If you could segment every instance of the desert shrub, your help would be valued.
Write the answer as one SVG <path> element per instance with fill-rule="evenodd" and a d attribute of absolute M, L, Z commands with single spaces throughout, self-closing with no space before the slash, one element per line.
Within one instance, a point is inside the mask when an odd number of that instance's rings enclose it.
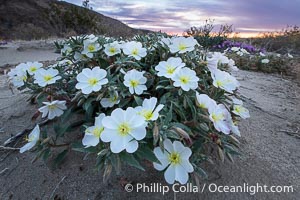
<path fill-rule="evenodd" d="M 216 26 L 215 28 L 214 21 L 212 20 L 206 20 L 203 26 L 197 27 L 192 27 L 188 30 L 186 31 L 186 35 L 191 36 L 192 36 L 206 49 L 210 49 L 218 45 L 222 44 L 233 31 L 232 29 L 232 25 L 220 25 L 220 27 L 218 31 L 214 33 Z"/>
<path fill-rule="evenodd" d="M 72 37 L 57 46 L 63 55 L 56 64 L 49 66 L 44 66 L 40 63 L 22 63 L 9 72 L 10 81 L 21 90 L 25 89 L 32 93 L 32 102 L 36 103 L 38 108 L 34 118 L 39 122 L 43 119 L 49 120 L 53 122 L 54 135 L 49 129 L 43 128 L 37 125 L 29 135 L 26 144 L 19 151 L 23 152 L 32 149 L 36 150 L 38 158 L 46 159 L 53 155 L 52 150 L 58 147 L 61 152 L 53 160 L 59 164 L 71 149 L 77 151 L 95 155 L 97 169 L 104 169 L 104 180 L 108 177 L 112 170 L 120 171 L 122 163 L 144 170 L 143 159 L 153 162 L 154 167 L 160 171 L 165 170 L 165 180 L 171 184 L 178 180 L 181 184 L 187 183 L 190 173 L 194 172 L 195 177 L 206 175 L 201 167 L 201 163 L 210 159 L 217 153 L 222 161 L 226 158 L 232 161 L 234 155 L 239 155 L 239 143 L 237 138 L 240 134 L 237 124 L 240 119 L 249 117 L 249 113 L 236 93 L 239 85 L 238 81 L 229 73 L 220 69 L 232 65 L 219 62 L 229 58 L 219 53 L 207 54 L 193 37 L 164 37 L 159 34 L 152 34 L 148 36 L 136 36 L 132 40 L 124 41 L 118 39 L 92 35 L 79 37 Z M 76 133 L 75 130 L 80 131 L 81 135 L 68 142 L 67 139 Z M 207 151 L 207 147 L 211 147 L 216 151 Z"/>
<path fill-rule="evenodd" d="M 293 56 L 288 53 L 283 55 L 276 53 L 271 52 L 261 51 L 262 49 L 255 48 L 251 45 L 244 44 L 250 52 L 241 47 L 234 46 L 227 48 L 224 52 L 230 59 L 234 60 L 235 65 L 241 69 L 246 70 L 257 71 L 269 73 L 278 73 L 287 75 L 291 75 L 291 70 L 293 62 Z"/>
<path fill-rule="evenodd" d="M 271 52 L 284 53 L 288 52 L 289 53 L 296 54 L 300 54 L 300 29 L 299 27 L 295 25 L 296 26 L 288 26 L 280 31 L 276 31 L 272 32 L 262 33 L 260 37 L 251 39 L 253 44 L 261 46 L 265 48 L 269 51 Z"/>

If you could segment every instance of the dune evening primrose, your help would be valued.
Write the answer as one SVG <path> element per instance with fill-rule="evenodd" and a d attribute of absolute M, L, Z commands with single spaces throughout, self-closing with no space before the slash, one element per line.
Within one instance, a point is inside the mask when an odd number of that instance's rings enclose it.
<path fill-rule="evenodd" d="M 97 43 L 97 41 L 86 39 L 85 41 L 84 39 L 83 45 L 84 43 L 84 48 L 82 52 L 80 53 L 83 54 L 90 58 L 93 58 L 93 53 L 96 52 L 101 49 L 101 47 L 99 43 Z"/>
<path fill-rule="evenodd" d="M 199 94 L 197 91 L 196 94 L 196 99 L 199 107 L 205 109 L 207 109 L 209 111 L 213 111 L 213 110 L 217 105 L 215 100 L 211 99 L 208 95 L 204 94 Z"/>
<path fill-rule="evenodd" d="M 13 69 L 12 68 L 10 72 L 8 72 L 9 79 L 15 87 L 20 87 L 24 85 L 24 82 L 26 82 L 28 77 L 27 78 L 26 68 L 23 68 L 28 66 L 24 64 L 22 65 L 17 65 L 22 67 L 17 67 Z"/>
<path fill-rule="evenodd" d="M 293 58 L 293 54 L 292 56 L 289 52 L 287 55 L 289 58 Z"/>
<path fill-rule="evenodd" d="M 72 49 L 69 45 L 65 44 L 63 48 L 61 50 L 61 54 L 64 55 L 65 54 L 66 55 L 71 54 L 69 53 L 73 50 Z"/>
<path fill-rule="evenodd" d="M 94 67 L 93 69 L 85 68 L 83 69 L 81 73 L 78 74 L 76 78 L 78 82 L 75 87 L 78 89 L 81 89 L 83 94 L 90 94 L 90 93 L 99 91 L 102 87 L 102 85 L 106 84 L 108 83 L 108 79 L 106 78 L 107 72 L 99 67 Z"/>
<path fill-rule="evenodd" d="M 190 69 L 186 67 L 182 68 L 172 77 L 173 82 L 174 81 L 173 85 L 176 87 L 181 87 L 184 91 L 188 91 L 191 89 L 195 89 L 198 87 L 198 83 L 199 79 L 196 75 L 196 73 L 195 71 Z"/>
<path fill-rule="evenodd" d="M 160 147 L 155 147 L 154 152 L 155 156 L 157 157 L 161 164 L 157 163 L 153 163 L 155 169 L 161 171 L 165 169 L 166 169 L 164 176 L 167 183 L 172 184 L 176 181 L 178 181 L 182 184 L 186 184 L 188 180 L 189 174 L 187 173 L 190 173 L 194 171 L 193 167 L 189 161 L 189 157 L 191 156 L 192 152 L 190 148 L 186 147 L 181 143 L 178 141 L 174 141 L 173 143 L 168 139 L 167 139 L 163 142 L 165 151 L 163 152 Z"/>
<path fill-rule="evenodd" d="M 124 85 L 129 88 L 130 93 L 133 94 L 135 93 L 139 95 L 143 93 L 144 90 L 147 90 L 147 88 L 145 84 L 147 80 L 146 77 L 143 76 L 144 72 L 140 72 L 134 69 L 127 72 L 124 77 Z"/>
<path fill-rule="evenodd" d="M 135 109 L 139 115 L 143 116 L 146 121 L 153 121 L 157 120 L 159 116 L 159 111 L 165 106 L 161 104 L 160 104 L 156 107 L 157 102 L 157 98 L 156 97 L 152 97 L 149 99 L 145 99 L 143 102 L 142 106 L 139 106 L 135 108 Z"/>
<path fill-rule="evenodd" d="M 113 107 L 114 105 L 119 103 L 120 101 L 119 97 L 117 92 L 114 92 L 113 96 L 112 96 L 109 98 L 102 98 L 100 102 L 101 106 L 105 108 L 109 107 Z"/>
<path fill-rule="evenodd" d="M 39 125 L 36 125 L 35 127 L 30 134 L 29 134 L 27 139 L 26 139 L 28 143 L 24 145 L 24 146 L 20 148 L 20 153 L 24 153 L 24 152 L 29 150 L 33 148 L 35 146 L 39 139 L 40 135 L 40 130 Z"/>
<path fill-rule="evenodd" d="M 263 59 L 262 58 L 261 63 L 266 64 L 270 62 L 270 60 L 268 59 Z"/>
<path fill-rule="evenodd" d="M 40 108 L 39 107 L 39 111 L 43 114 L 42 115 L 43 118 L 47 116 L 48 114 L 48 119 L 53 119 L 62 115 L 67 108 L 65 104 L 66 104 L 66 101 L 62 101 L 54 100 L 56 101 L 48 102 L 43 102 L 44 106 Z"/>
<path fill-rule="evenodd" d="M 239 83 L 236 79 L 236 78 L 232 76 L 227 72 L 216 69 L 211 74 L 213 80 L 213 84 L 214 86 L 222 89 L 230 93 L 231 93 L 239 87 Z"/>
<path fill-rule="evenodd" d="M 229 134 L 231 129 L 230 130 L 230 125 L 228 120 L 230 114 L 223 104 L 219 104 L 212 109 L 209 112 L 210 115 L 209 116 L 210 119 L 213 123 L 216 130 L 224 133 L 225 134 Z"/>
<path fill-rule="evenodd" d="M 186 37 L 188 38 L 182 37 L 173 37 L 171 40 L 171 44 L 169 45 L 168 46 L 170 50 L 171 53 L 183 53 L 193 51 L 195 47 L 198 43 L 193 37 Z"/>
<path fill-rule="evenodd" d="M 118 108 L 113 111 L 110 116 L 105 117 L 102 121 L 103 127 L 104 125 L 104 130 L 100 136 L 101 140 L 104 142 L 110 142 L 110 148 L 113 153 L 119 153 L 125 149 L 129 154 L 135 152 L 138 148 L 138 141 L 143 139 L 146 135 L 146 125 L 145 121 L 143 117 L 137 114 L 135 108 L 129 107 L 125 110 Z"/>
<path fill-rule="evenodd" d="M 99 142 L 101 133 L 103 132 L 104 128 L 102 122 L 102 121 L 105 116 L 106 115 L 102 113 L 97 117 L 96 116 L 95 121 L 94 126 L 89 127 L 85 130 L 85 134 L 83 140 L 82 138 L 82 143 L 86 148 L 92 146 L 96 146 Z"/>
<path fill-rule="evenodd" d="M 147 49 L 142 47 L 142 43 L 133 41 L 122 44 L 122 47 L 124 54 L 130 56 L 128 57 L 133 57 L 137 60 L 141 60 L 141 58 L 145 57 L 147 54 Z"/>
<path fill-rule="evenodd" d="M 249 118 L 250 117 L 249 110 L 245 108 L 241 105 L 233 105 L 233 110 L 232 112 L 237 115 L 241 117 L 243 119 Z"/>
<path fill-rule="evenodd" d="M 39 86 L 44 87 L 47 85 L 53 84 L 54 83 L 58 80 L 61 79 L 61 76 L 58 76 L 59 72 L 58 70 L 51 68 L 47 69 L 39 69 L 34 75 L 34 83 L 38 84 Z"/>
<path fill-rule="evenodd" d="M 113 42 L 108 44 L 105 44 L 104 47 L 105 47 L 104 51 L 107 56 L 113 56 L 117 54 L 121 53 L 121 48 L 120 44 L 116 41 Z"/>
<path fill-rule="evenodd" d="M 183 63 L 181 58 L 179 57 L 170 57 L 167 61 L 163 61 L 159 62 L 159 63 L 155 68 L 156 71 L 158 71 L 157 75 L 160 77 L 163 76 L 167 78 L 172 78 L 176 72 L 185 66 L 185 63 Z"/>
<path fill-rule="evenodd" d="M 28 62 L 26 63 L 27 67 L 27 71 L 30 75 L 34 75 L 43 65 L 42 63 L 36 62 Z"/>

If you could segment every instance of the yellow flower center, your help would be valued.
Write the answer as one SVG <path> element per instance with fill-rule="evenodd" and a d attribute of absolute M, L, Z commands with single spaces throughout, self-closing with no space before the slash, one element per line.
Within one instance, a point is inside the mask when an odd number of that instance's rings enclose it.
<path fill-rule="evenodd" d="M 50 75 L 45 75 L 44 77 L 44 81 L 47 81 L 45 82 L 52 80 L 53 77 Z"/>
<path fill-rule="evenodd" d="M 169 162 L 174 165 L 179 164 L 181 161 L 180 155 L 179 154 L 174 152 L 175 153 L 171 153 L 169 156 Z"/>
<path fill-rule="evenodd" d="M 34 136 L 28 136 L 30 137 L 25 137 L 25 141 L 30 142 L 32 142 L 34 140 Z"/>
<path fill-rule="evenodd" d="M 181 51 L 186 49 L 188 47 L 184 44 L 180 43 L 179 46 L 179 50 L 181 50 Z"/>
<path fill-rule="evenodd" d="M 217 80 L 216 83 L 217 86 L 219 87 L 223 85 L 223 82 L 219 80 Z"/>
<path fill-rule="evenodd" d="M 32 66 L 28 69 L 32 72 L 35 72 L 37 69 L 37 67 L 33 66 Z"/>
<path fill-rule="evenodd" d="M 90 78 L 88 81 L 89 85 L 91 86 L 95 86 L 98 82 L 99 81 L 95 78 Z"/>
<path fill-rule="evenodd" d="M 94 128 L 92 132 L 95 137 L 99 138 L 104 129 L 103 127 L 97 127 L 95 128 Z"/>
<path fill-rule="evenodd" d="M 182 76 L 181 78 L 180 76 L 180 82 L 183 84 L 187 84 L 189 82 L 190 78 L 186 76 Z"/>
<path fill-rule="evenodd" d="M 90 52 L 95 51 L 95 46 L 91 44 L 89 46 L 88 44 L 88 49 Z"/>
<path fill-rule="evenodd" d="M 175 68 L 169 65 L 167 67 L 167 73 L 169 74 L 173 74 L 175 70 Z"/>
<path fill-rule="evenodd" d="M 135 87 L 139 85 L 139 81 L 137 80 L 130 80 L 130 85 L 131 87 Z"/>
<path fill-rule="evenodd" d="M 212 119 L 216 122 L 217 122 L 223 119 L 223 114 L 218 114 L 218 115 L 214 113 L 212 115 Z"/>
<path fill-rule="evenodd" d="M 143 114 L 144 118 L 148 121 L 149 119 L 150 121 L 153 116 L 153 114 L 151 110 L 147 110 L 143 112 Z"/>
<path fill-rule="evenodd" d="M 131 130 L 130 126 L 126 123 L 123 123 L 119 125 L 118 130 L 120 134 L 120 135 L 124 136 L 128 135 Z"/>
<path fill-rule="evenodd" d="M 115 53 L 116 51 L 116 49 L 112 47 L 109 49 L 110 54 L 111 53 Z"/>
<path fill-rule="evenodd" d="M 114 95 L 116 96 L 114 96 L 111 98 L 109 98 L 109 100 L 111 103 L 115 103 L 117 101 L 118 97 L 119 96 Z"/>
<path fill-rule="evenodd" d="M 138 49 L 136 48 L 134 48 L 132 52 L 132 55 L 138 55 Z"/>
<path fill-rule="evenodd" d="M 49 110 L 53 110 L 57 108 L 58 107 L 54 104 L 52 105 L 48 105 L 48 108 Z"/>

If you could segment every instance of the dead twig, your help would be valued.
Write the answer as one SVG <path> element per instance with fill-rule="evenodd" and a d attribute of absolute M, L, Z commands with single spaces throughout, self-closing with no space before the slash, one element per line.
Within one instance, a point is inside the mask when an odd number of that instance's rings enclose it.
<path fill-rule="evenodd" d="M 7 147 L 3 146 L 0 145 L 0 150 L 14 150 L 12 151 L 16 150 L 20 150 L 20 148 Z"/>
<path fill-rule="evenodd" d="M 33 127 L 31 128 L 24 129 L 23 131 L 22 131 L 18 133 L 14 136 L 11 137 L 4 142 L 4 146 L 6 146 L 12 143 L 18 139 L 18 138 L 31 131 L 35 128 Z M 47 119 L 41 122 L 37 124 L 40 126 L 42 126 L 46 124 L 49 120 Z"/>
<path fill-rule="evenodd" d="M 10 168 L 6 168 L 0 171 L 0 176 L 2 174 Z"/>
<path fill-rule="evenodd" d="M 59 187 L 62 182 L 63 182 L 66 177 L 65 175 L 58 183 L 55 187 L 50 196 L 49 199 L 53 199 L 52 198 L 54 195 L 56 191 Z"/>

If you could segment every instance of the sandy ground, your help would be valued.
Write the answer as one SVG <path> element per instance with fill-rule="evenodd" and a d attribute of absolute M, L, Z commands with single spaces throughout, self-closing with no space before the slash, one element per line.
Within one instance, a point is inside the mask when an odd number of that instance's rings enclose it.
<path fill-rule="evenodd" d="M 203 192 L 195 193 L 179 193 L 169 192 L 164 195 L 158 192 L 154 193 L 133 192 L 129 193 L 124 190 L 123 184 L 128 182 L 136 186 L 137 183 L 144 183 L 149 186 L 152 182 L 167 185 L 160 173 L 150 168 L 145 172 L 129 167 L 123 166 L 121 174 L 112 176 L 107 183 L 102 183 L 102 175 L 94 169 L 95 157 L 91 156 L 86 158 L 84 154 L 75 152 L 70 153 L 60 169 L 53 170 L 49 164 L 39 160 L 32 164 L 31 161 L 34 157 L 34 153 L 20 154 L 16 152 L 0 150 L 0 199 L 74 199 L 78 200 L 91 199 L 99 200 L 104 199 L 187 199 L 241 200 L 267 199 L 278 200 L 295 200 L 300 198 L 300 139 L 300 134 L 296 131 L 300 126 L 300 87 L 292 81 L 277 76 L 245 71 L 240 71 L 235 74 L 242 84 L 240 91 L 245 100 L 245 105 L 250 110 L 251 118 L 242 122 L 240 128 L 242 134 L 241 143 L 241 150 L 243 154 L 241 158 L 235 158 L 233 165 L 228 161 L 224 164 L 216 160 L 214 165 L 205 162 L 202 166 L 209 174 L 208 180 L 201 180 L 201 186 L 207 184 Z M 5 75 L 0 75 L 0 144 L 3 144 L 6 139 L 24 129 L 33 125 L 31 118 L 37 107 L 24 102 L 28 96 L 20 93 L 15 90 L 13 95 L 8 87 Z M 276 186 L 293 185 L 294 193 L 268 193 L 262 192 L 252 195 L 248 192 L 230 193 L 210 192 L 207 187 L 212 184 L 224 186 L 256 185 L 257 183 L 261 185 Z M 17 146 L 22 145 L 18 142 Z"/>
<path fill-rule="evenodd" d="M 54 60 L 60 55 L 54 53 L 54 46 L 53 42 L 56 40 L 52 39 L 54 40 L 48 40 L 26 41 L 17 41 L 9 42 L 8 44 L 4 45 L 0 45 L 0 67 L 9 64 L 17 64 L 21 62 L 34 61 L 43 61 Z"/>

